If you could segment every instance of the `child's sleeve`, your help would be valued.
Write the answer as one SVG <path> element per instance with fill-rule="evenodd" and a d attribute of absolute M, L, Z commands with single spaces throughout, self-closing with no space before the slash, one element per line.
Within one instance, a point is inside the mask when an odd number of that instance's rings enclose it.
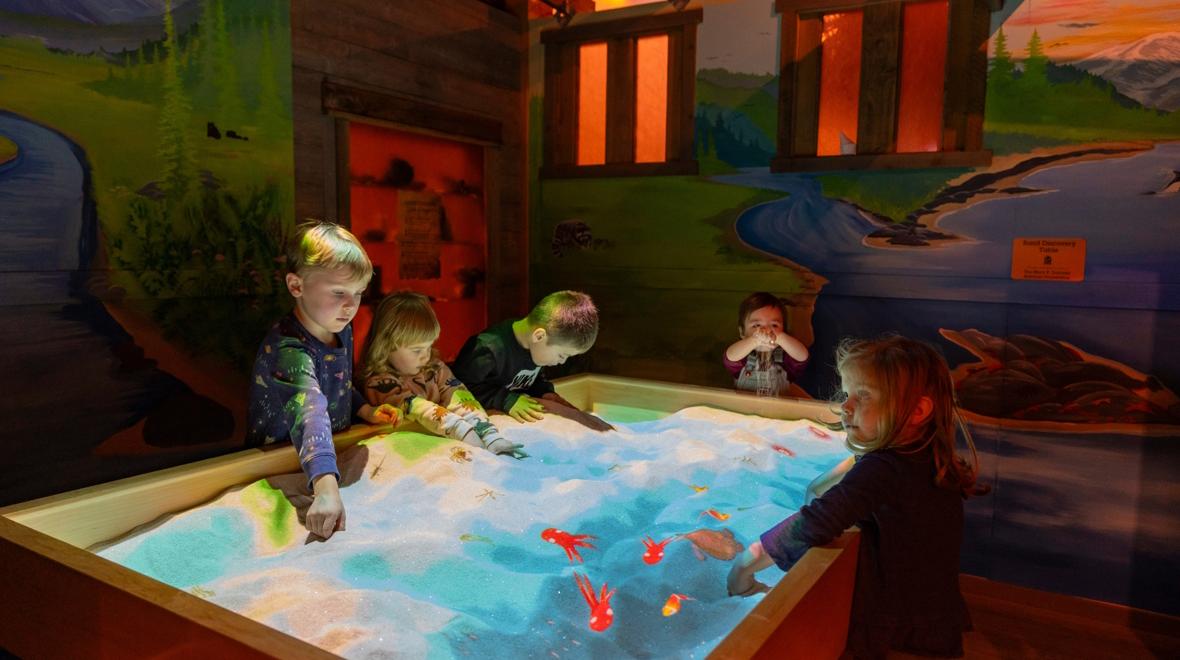
<path fill-rule="evenodd" d="M 722 357 L 722 361 L 724 366 L 730 374 L 732 378 L 737 379 L 745 363 L 746 359 L 744 358 L 739 361 L 735 361 L 729 360 L 727 356 L 723 352 Z"/>
<path fill-rule="evenodd" d="M 537 376 L 533 383 L 526 392 L 529 396 L 538 397 L 538 398 L 555 392 L 555 387 L 544 374 L 543 368 Z"/>
<path fill-rule="evenodd" d="M 299 456 L 300 462 L 310 484 L 320 475 L 331 473 L 339 476 L 332 434 L 332 425 L 328 411 L 327 400 L 321 389 L 317 378 L 315 360 L 301 345 L 280 345 L 277 349 L 279 354 L 270 386 L 280 388 L 279 400 L 284 400 L 283 414 L 290 422 L 290 438 Z"/>
<path fill-rule="evenodd" d="M 518 397 L 517 393 L 510 392 L 504 383 L 499 382 L 496 376 L 499 370 L 500 361 L 489 345 L 477 341 L 471 350 L 462 350 L 454 365 L 454 374 L 471 392 L 483 407 L 501 410 L 508 410 Z"/>
<path fill-rule="evenodd" d="M 867 519 L 880 504 L 885 501 L 895 482 L 897 471 L 888 461 L 870 453 L 860 458 L 842 480 L 822 496 L 761 535 L 760 539 L 765 550 L 782 570 L 787 570 L 798 561 L 809 547 L 827 544 L 856 522 Z"/>
<path fill-rule="evenodd" d="M 365 380 L 363 399 L 372 406 L 379 406 L 385 404 L 390 404 L 403 409 L 406 401 L 413 396 L 412 391 L 405 387 L 400 379 L 389 373 L 378 373 L 370 376 Z"/>
<path fill-rule="evenodd" d="M 800 361 L 793 358 L 785 350 L 782 351 L 783 357 L 782 364 L 791 382 L 797 382 L 805 370 L 808 363 L 808 359 Z"/>

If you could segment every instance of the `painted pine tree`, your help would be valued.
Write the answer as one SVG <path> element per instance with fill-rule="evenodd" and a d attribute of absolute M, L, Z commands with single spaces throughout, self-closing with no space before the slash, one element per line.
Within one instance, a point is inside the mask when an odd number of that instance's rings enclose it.
<path fill-rule="evenodd" d="M 163 72 L 163 102 L 160 114 L 158 154 L 163 161 L 164 175 L 162 186 L 170 201 L 179 201 L 188 193 L 193 180 L 194 162 L 187 135 L 190 116 L 190 107 L 181 82 L 174 21 L 173 21 L 171 0 L 166 0 L 164 17 L 165 33 Z"/>

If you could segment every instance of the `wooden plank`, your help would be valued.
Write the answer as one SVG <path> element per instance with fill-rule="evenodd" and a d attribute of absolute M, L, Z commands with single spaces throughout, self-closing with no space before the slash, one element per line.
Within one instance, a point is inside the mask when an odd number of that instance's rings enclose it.
<path fill-rule="evenodd" d="M 669 133 L 668 144 L 679 143 L 677 160 L 684 163 L 691 162 L 695 163 L 695 156 L 693 148 L 695 136 L 695 85 L 697 68 L 697 23 L 693 22 L 685 25 L 681 31 L 682 41 L 679 51 L 679 70 L 681 102 L 675 106 L 669 105 L 669 115 L 678 114 L 679 137 Z"/>
<path fill-rule="evenodd" d="M 166 514 L 190 508 L 213 498 L 230 486 L 249 483 L 268 476 L 301 470 L 295 450 L 290 444 L 278 444 L 247 450 L 47 497 L 0 509 L 0 515 L 82 549 L 123 534 L 137 526 Z M 338 453 L 364 439 L 391 430 L 387 425 L 371 426 L 361 424 L 333 437 Z"/>
<path fill-rule="evenodd" d="M 306 31 L 293 33 L 294 47 L 306 54 L 299 59 L 301 63 L 309 62 L 322 64 L 324 73 L 330 73 L 334 80 L 372 89 L 382 89 L 404 96 L 425 99 L 436 104 L 478 112 L 501 112 L 505 114 L 515 114 L 521 91 L 508 90 L 465 75 L 446 70 L 431 70 L 397 58 L 392 58 L 364 46 Z"/>
<path fill-rule="evenodd" d="M 858 531 L 849 531 L 828 545 L 810 549 L 804 556 L 709 655 L 709 660 L 727 660 L 731 658 L 749 658 L 776 660 L 784 658 L 837 659 L 843 652 L 848 629 L 860 536 Z"/>
<path fill-rule="evenodd" d="M 699 24 L 703 19 L 703 10 L 698 8 L 679 11 L 667 10 L 660 13 L 626 18 L 610 19 L 602 18 L 609 15 L 591 15 L 591 20 L 570 25 L 564 28 L 552 28 L 540 31 L 541 44 L 579 42 L 609 39 L 625 34 L 633 36 L 640 33 L 652 33 L 665 32 L 690 24 Z"/>
<path fill-rule="evenodd" d="M 545 47 L 545 74 L 543 143 L 543 161 L 546 165 L 558 166 L 576 163 L 578 83 L 578 51 L 575 45 L 553 44 Z"/>
<path fill-rule="evenodd" d="M 794 98 L 796 86 L 796 61 L 798 30 L 798 17 L 793 13 L 782 13 L 779 20 L 780 34 L 777 116 L 776 158 L 786 158 L 792 154 L 795 105 Z"/>
<path fill-rule="evenodd" d="M 321 15 L 318 19 L 301 21 L 297 26 L 303 30 L 356 44 L 425 68 L 450 71 L 506 89 L 519 89 L 519 72 L 524 58 L 523 40 L 513 32 L 513 41 L 505 42 L 493 37 L 485 27 L 466 29 L 445 23 L 436 17 L 428 30 L 417 25 L 421 19 L 406 22 L 408 17 L 405 11 L 394 6 L 400 3 L 377 3 L 354 0 L 342 0 L 330 6 L 315 2 L 307 11 Z"/>
<path fill-rule="evenodd" d="M 819 108 L 820 95 L 822 18 L 817 16 L 804 17 L 798 16 L 796 20 L 795 61 L 795 77 L 793 86 L 794 104 L 791 115 L 793 123 L 791 132 L 792 140 L 790 153 L 794 155 L 808 155 L 813 156 L 817 153 Z"/>
<path fill-rule="evenodd" d="M 540 178 L 614 177 L 633 176 L 680 175 L 695 175 L 699 172 L 698 163 L 694 161 L 676 161 L 665 163 L 610 163 L 602 165 L 594 165 L 580 166 L 571 164 L 565 165 L 545 165 L 540 168 Z"/>
<path fill-rule="evenodd" d="M 140 657 L 297 658 L 325 659 L 337 657 L 328 652 L 190 594 L 176 589 L 42 533 L 0 516 L 0 562 L 4 567 L 4 598 L 0 599 L 0 616 L 6 623 L 0 627 L 0 648 L 22 657 L 90 658 L 95 657 Z"/>
<path fill-rule="evenodd" d="M 323 109 L 325 113 L 340 114 L 381 120 L 412 129 L 423 129 L 455 139 L 465 138 L 483 144 L 499 144 L 503 141 L 502 124 L 498 119 L 474 113 L 333 80 L 325 79 L 322 86 Z"/>
<path fill-rule="evenodd" d="M 859 105 L 856 152 L 860 154 L 873 154 L 892 153 L 895 149 L 896 120 L 899 74 L 902 3 L 898 1 L 865 5 L 863 12 L 863 29 Z"/>
<path fill-rule="evenodd" d="M 987 53 L 990 25 L 990 7 L 987 0 L 973 0 L 972 5 L 970 44 L 975 46 L 968 54 L 967 69 L 964 73 L 965 83 L 963 110 L 965 117 L 963 132 L 963 151 L 975 151 L 983 149 L 983 128 L 986 99 Z"/>
<path fill-rule="evenodd" d="M 325 176 L 325 181 L 335 183 L 336 195 L 335 205 L 337 222 L 349 229 L 352 227 L 351 208 L 350 134 L 349 121 L 343 118 L 338 118 L 334 121 L 335 139 L 335 148 L 334 171 L 331 175 Z"/>
<path fill-rule="evenodd" d="M 636 40 L 628 36 L 609 40 L 607 49 L 606 114 L 606 164 L 629 163 L 635 161 L 636 72 Z"/>
<path fill-rule="evenodd" d="M 666 91 L 667 113 L 665 132 L 665 161 L 681 160 L 681 153 L 692 159 L 691 141 L 686 152 L 682 137 L 682 127 L 687 123 L 691 126 L 693 121 L 694 101 L 689 101 L 686 114 L 683 90 L 686 81 L 683 73 L 686 67 L 695 72 L 695 55 L 691 60 L 685 57 L 684 41 L 685 37 L 683 29 L 670 31 L 668 35 L 668 69 Z"/>
<path fill-rule="evenodd" d="M 840 156 L 798 156 L 784 159 L 778 158 L 773 159 L 771 165 L 772 171 L 778 172 L 791 171 L 834 171 L 871 168 L 882 169 L 945 167 L 969 167 L 984 166 L 991 163 L 992 153 L 989 149 L 977 151 L 952 151 L 896 154 L 863 154 Z"/>
<path fill-rule="evenodd" d="M 976 46 L 972 41 L 974 14 L 974 0 L 949 0 L 947 63 L 944 97 L 944 113 L 942 149 L 949 151 L 965 150 L 966 144 L 968 104 L 971 95 L 968 74 L 971 65 L 972 53 Z"/>

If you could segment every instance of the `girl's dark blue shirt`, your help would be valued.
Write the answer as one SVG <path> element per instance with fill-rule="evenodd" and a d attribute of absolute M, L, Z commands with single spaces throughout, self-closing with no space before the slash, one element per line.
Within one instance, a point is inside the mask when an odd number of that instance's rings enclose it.
<path fill-rule="evenodd" d="M 854 523 L 860 528 L 861 536 L 847 652 L 852 657 L 879 657 L 891 648 L 929 654 L 956 656 L 962 654 L 962 631 L 970 629 L 970 619 L 958 585 L 959 563 L 963 524 L 963 499 L 958 490 L 936 486 L 933 453 L 929 448 L 909 455 L 893 450 L 872 452 L 861 457 L 839 483 L 822 496 L 762 535 L 763 547 L 781 569 L 788 570 L 810 546 L 828 544 Z"/>

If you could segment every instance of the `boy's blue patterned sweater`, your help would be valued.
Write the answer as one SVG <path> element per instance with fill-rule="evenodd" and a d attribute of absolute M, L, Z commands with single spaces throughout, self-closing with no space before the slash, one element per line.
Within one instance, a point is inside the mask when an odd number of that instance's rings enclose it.
<path fill-rule="evenodd" d="M 256 356 L 249 396 L 247 442 L 251 447 L 290 439 L 297 450 L 302 467 L 310 482 L 322 474 L 333 473 L 339 478 L 332 436 L 333 432 L 347 429 L 364 400 L 352 385 L 353 341 L 351 324 L 337 335 L 338 347 L 333 348 L 316 339 L 291 313 L 279 320 L 269 331 Z"/>

